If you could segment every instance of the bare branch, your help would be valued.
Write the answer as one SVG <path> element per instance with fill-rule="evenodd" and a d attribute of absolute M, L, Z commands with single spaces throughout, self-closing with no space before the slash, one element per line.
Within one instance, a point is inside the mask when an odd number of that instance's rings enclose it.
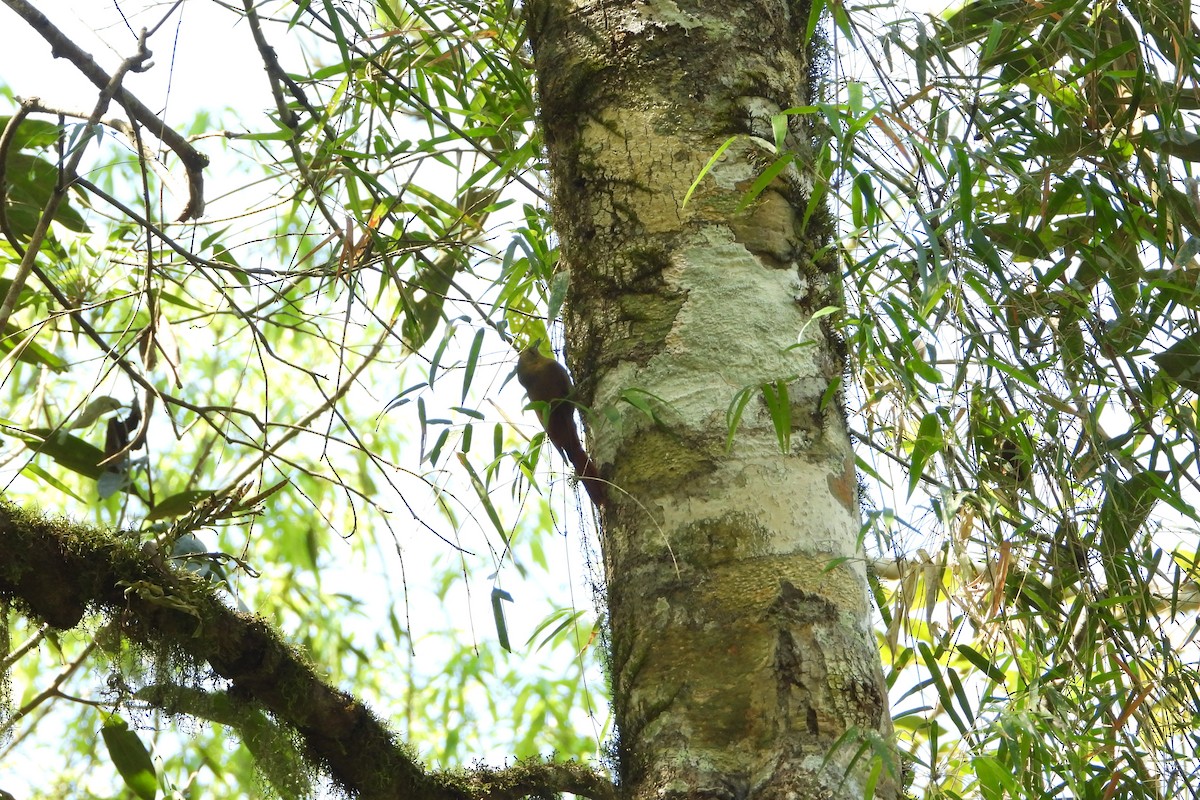
<path fill-rule="evenodd" d="M 170 127 L 136 97 L 119 85 L 113 97 L 136 120 L 144 125 L 179 157 L 188 175 L 189 200 L 177 221 L 181 222 L 202 217 L 205 204 L 203 194 L 203 171 L 209 162 L 208 157 L 194 148 L 182 135 Z M 113 79 L 93 59 L 52 23 L 38 10 L 24 0 L 2 0 L 51 45 L 53 56 L 67 58 L 89 80 L 100 89 L 107 87 Z"/>
<path fill-rule="evenodd" d="M 88 122 L 88 129 L 66 165 L 62 167 L 62 173 L 58 182 L 48 199 L 26 249 L 14 237 L 10 237 L 10 244 L 22 258 L 16 274 L 0 308 L 0 331 L 4 330 L 15 308 L 18 299 L 31 271 L 35 270 L 36 259 L 60 204 L 66 196 L 72 179 L 76 174 L 84 152 L 86 143 L 93 134 L 91 129 L 105 113 L 112 98 L 119 92 L 124 75 L 130 71 L 138 71 L 151 55 L 146 48 L 144 35 L 139 41 L 138 53 L 122 61 L 121 66 L 104 86 Z M 20 117 L 15 115 L 4 133 L 4 140 L 10 143 Z"/>

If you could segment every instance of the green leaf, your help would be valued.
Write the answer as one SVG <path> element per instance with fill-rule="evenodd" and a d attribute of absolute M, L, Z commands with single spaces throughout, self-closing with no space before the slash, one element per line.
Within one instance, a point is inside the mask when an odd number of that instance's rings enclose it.
<path fill-rule="evenodd" d="M 45 366 L 57 373 L 65 372 L 69 365 L 60 358 L 37 343 L 34 337 L 27 331 L 23 333 L 16 325 L 10 323 L 5 326 L 3 336 L 0 336 L 0 353 L 7 355 L 17 350 L 16 359 L 22 363 L 38 366 Z M 0 281 L 0 298 L 7 294 L 7 286 L 11 285 L 11 281 Z M 26 292 L 22 291 L 22 297 L 26 297 Z M 18 309 L 24 304 L 18 303 Z"/>
<path fill-rule="evenodd" d="M 657 409 L 652 401 L 662 408 L 670 408 L 670 403 L 660 396 L 638 387 L 628 387 L 619 394 L 620 399 L 630 404 L 656 423 L 660 422 Z"/>
<path fill-rule="evenodd" d="M 8 219 L 18 239 L 27 242 L 34 230 L 50 197 L 55 190 L 59 177 L 57 168 L 51 161 L 25 153 L 15 152 L 9 154 L 6 176 L 8 181 L 6 198 Z M 85 232 L 89 230 L 81 215 L 70 204 L 65 196 L 60 202 L 56 211 L 55 221 L 76 232 Z"/>
<path fill-rule="evenodd" d="M 777 437 L 777 442 L 781 452 L 785 454 L 790 451 L 790 439 L 792 428 L 791 405 L 787 380 L 782 379 L 772 383 L 766 383 L 761 386 L 763 397 Z"/>
<path fill-rule="evenodd" d="M 1109 559 L 1127 557 L 1134 535 L 1141 530 L 1154 507 L 1167 490 L 1165 482 L 1172 476 L 1166 471 L 1148 471 L 1135 474 L 1127 480 L 1113 484 L 1106 494 L 1100 510 L 1101 550 Z"/>
<path fill-rule="evenodd" d="M 947 668 L 946 674 L 950 684 L 958 701 L 958 705 L 966 716 L 968 725 L 973 725 L 975 720 L 975 716 L 969 699 L 955 669 Z"/>
<path fill-rule="evenodd" d="M 465 367 L 462 391 L 461 402 L 465 402 L 478 364 L 478 359 L 483 341 L 484 331 L 481 327 L 476 333 L 470 349 Z"/>
<path fill-rule="evenodd" d="M 1181 386 L 1200 395 L 1200 334 L 1193 334 L 1182 339 L 1163 352 L 1150 356 L 1165 374 Z"/>
<path fill-rule="evenodd" d="M 47 456 L 65 468 L 95 480 L 99 480 L 104 470 L 99 464 L 106 459 L 103 450 L 65 431 L 47 428 L 35 428 L 17 434 L 26 442 L 26 446 L 35 453 Z"/>
<path fill-rule="evenodd" d="M 947 445 L 943 436 L 940 416 L 935 412 L 931 412 L 924 415 L 919 426 L 917 437 L 912 447 L 909 479 L 908 496 L 912 496 L 923 475 L 926 466 L 935 454 L 942 450 Z"/>
<path fill-rule="evenodd" d="M 993 680 L 1003 684 L 1005 680 L 1005 674 L 991 660 L 969 645 L 961 644 L 956 646 L 956 651 L 974 666 Z"/>
<path fill-rule="evenodd" d="M 492 501 L 485 485 L 476 472 L 465 454 L 459 452 L 457 456 L 459 461 L 467 471 L 472 483 L 473 488 L 484 507 L 489 519 L 504 542 L 509 546 L 509 536 Z"/>
<path fill-rule="evenodd" d="M 785 169 L 793 162 L 795 155 L 791 153 L 787 153 L 776 160 L 763 171 L 741 198 L 736 208 L 738 212 L 744 211 L 771 183 Z"/>
<path fill-rule="evenodd" d="M 441 451 L 447 442 L 449 435 L 449 429 L 443 429 L 436 440 L 433 446 L 428 453 L 426 457 L 432 465 L 436 466 L 440 459 Z"/>
<path fill-rule="evenodd" d="M 942 669 L 930 647 L 924 642 L 918 642 L 918 650 L 929 673 L 929 682 L 935 687 L 939 701 L 958 729 L 961 734 L 965 735 L 969 732 L 955 708 L 952 696 L 945 683 Z"/>
<path fill-rule="evenodd" d="M 726 452 L 730 452 L 734 435 L 742 417 L 746 406 L 755 393 L 754 387 L 743 387 L 732 399 L 726 413 L 727 438 L 725 445 Z"/>
<path fill-rule="evenodd" d="M 694 192 L 698 187 L 700 183 L 725 152 L 739 137 L 735 135 L 727 139 L 715 152 L 701 170 L 689 188 L 685 195 L 682 206 L 685 208 Z"/>
<path fill-rule="evenodd" d="M 128 788 L 141 800 L 155 800 L 157 793 L 157 780 L 153 762 L 147 749 L 136 732 L 130 729 L 122 718 L 114 714 L 107 717 L 102 728 L 102 736 L 112 761 Z"/>
<path fill-rule="evenodd" d="M 512 653 L 502 602 L 513 602 L 513 597 L 506 591 L 494 586 L 491 595 L 491 600 L 495 624 L 499 643 L 504 650 Z"/>
<path fill-rule="evenodd" d="M 789 129 L 788 127 L 789 115 L 785 113 L 773 114 L 771 120 L 772 130 L 776 152 L 783 152 L 786 146 L 786 139 Z"/>
<path fill-rule="evenodd" d="M 1028 795 L 1013 778 L 1010 765 L 990 756 L 977 756 L 971 760 L 971 765 L 975 772 L 977 780 L 977 786 L 984 800 L 1002 800 L 1006 797 L 1022 797 Z"/>
<path fill-rule="evenodd" d="M 35 462 L 30 462 L 22 467 L 21 474 L 34 476 L 48 485 L 60 492 L 69 496 L 82 503 L 85 501 L 67 485 L 58 479 L 40 466 Z"/>
<path fill-rule="evenodd" d="M 806 331 L 810 325 L 824 317 L 837 313 L 843 309 L 837 306 L 824 306 L 813 313 L 801 328 L 797 335 L 798 341 L 785 349 L 789 351 L 793 349 L 801 348 L 810 346 L 814 344 L 806 339 Z"/>
<path fill-rule="evenodd" d="M 215 494 L 215 490 L 186 490 L 169 496 L 158 502 L 144 518 L 148 521 L 153 521 L 178 517 L 189 512 L 198 501 Z"/>
<path fill-rule="evenodd" d="M 558 318 L 570 287 L 570 271 L 566 269 L 559 269 L 553 273 L 549 288 L 549 294 L 547 300 L 547 310 L 546 319 L 551 321 Z"/>
<path fill-rule="evenodd" d="M 51 148 L 59 138 L 60 130 L 59 125 L 46 121 L 27 117 L 21 121 L 19 126 L 12 138 L 10 146 L 12 150 L 25 150 L 39 148 Z M 10 115 L 0 115 L 0 131 L 5 130 L 11 119 Z"/>
<path fill-rule="evenodd" d="M 400 300 L 403 310 L 401 329 L 404 342 L 413 351 L 420 349 L 431 337 L 441 319 L 446 290 L 453 278 L 453 260 L 447 255 L 435 262 L 425 260 L 425 265 L 419 269 L 415 278 L 406 285 L 400 285 Z M 424 294 L 419 300 L 413 301 L 414 289 L 423 290 Z"/>
<path fill-rule="evenodd" d="M 532 644 L 541 637 L 536 649 L 540 650 L 549 645 L 560 635 L 578 625 L 580 619 L 586 616 L 586 612 L 582 610 L 564 609 L 558 609 L 540 622 L 531 633 L 527 641 L 527 645 Z M 590 642 L 592 631 L 585 630 L 580 632 L 588 634 L 584 639 Z"/>
<path fill-rule="evenodd" d="M 826 0 L 814 0 L 811 5 L 808 20 L 806 26 L 804 43 L 811 42 L 814 34 L 823 17 L 827 4 Z"/>

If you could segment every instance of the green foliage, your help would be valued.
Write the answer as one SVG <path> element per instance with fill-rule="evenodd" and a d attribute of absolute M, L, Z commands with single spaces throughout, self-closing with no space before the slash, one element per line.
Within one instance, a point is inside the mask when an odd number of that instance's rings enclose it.
<path fill-rule="evenodd" d="M 47 203 L 60 179 L 59 171 L 52 161 L 32 153 L 52 147 L 65 132 L 60 132 L 56 126 L 39 120 L 30 120 L 17 126 L 13 132 L 3 174 L 4 200 L 4 223 L 17 240 L 23 243 L 29 241 Z M 88 228 L 80 212 L 67 202 L 62 202 L 56 211 L 55 220 L 69 230 L 77 232 L 87 232 Z M 0 130 L 9 128 L 13 117 L 0 116 Z"/>
<path fill-rule="evenodd" d="M 113 764 L 119 772 L 127 787 L 141 800 L 153 800 L 157 795 L 157 783 L 155 769 L 149 753 L 141 739 L 135 731 L 130 730 L 125 720 L 114 714 L 107 718 L 101 730 L 101 734 Z"/>
<path fill-rule="evenodd" d="M 1188 613 L 1199 599 L 1193 571 L 1196 507 L 1195 252 L 1200 229 L 1191 137 L 1200 52 L 1195 24 L 1182 9 L 1150 0 L 1120 3 L 974 1 L 942 17 L 876 24 L 875 8 L 849 9 L 850 32 L 865 42 L 878 82 L 853 85 L 819 110 L 833 137 L 825 156 L 838 166 L 827 193 L 840 206 L 849 319 L 842 328 L 853 363 L 852 423 L 860 439 L 895 459 L 866 459 L 880 483 L 868 491 L 875 548 L 910 558 L 881 589 L 893 686 L 927 709 L 900 713 L 896 721 L 926 797 L 1150 797 L 1195 795 L 1198 656 Z"/>
<path fill-rule="evenodd" d="M 202 112 L 191 129 L 213 164 L 206 172 L 208 209 L 198 223 L 177 224 L 181 169 L 173 156 L 139 161 L 135 154 L 159 152 L 156 130 L 96 128 L 85 143 L 78 120 L 33 112 L 15 127 L 6 162 L 5 206 L 13 240 L 0 244 L 0 303 L 12 293 L 14 313 L 0 342 L 5 408 L 0 433 L 7 472 L 5 494 L 119 529 L 168 560 L 218 580 L 232 602 L 266 617 L 349 691 L 373 704 L 402 735 L 440 764 L 462 763 L 483 753 L 597 755 L 605 717 L 589 613 L 557 608 L 568 599 L 557 519 L 529 496 L 541 440 L 503 411 L 521 406 L 502 376 L 516 359 L 510 341 L 544 330 L 548 303 L 560 308 L 565 288 L 538 178 L 542 150 L 534 120 L 533 81 L 520 20 L 511 5 L 396 1 L 376 4 L 299 3 L 286 8 L 286 23 L 259 12 L 224 10 L 221 25 L 260 34 L 254 82 L 269 82 L 276 105 L 268 118 Z M 0 729 L 16 746 L 67 726 L 66 747 L 90 748 L 95 709 L 170 707 L 181 727 L 128 716 L 135 730 L 104 732 L 111 763 L 139 797 L 147 773 L 164 789 L 242 797 L 262 776 L 280 796 L 305 796 L 314 790 L 293 746 L 267 717 L 238 716 L 233 698 L 189 676 L 159 675 L 148 685 L 114 664 L 106 687 L 104 658 L 82 633 L 48 654 L 33 647 L 13 663 L 19 716 L 0 715 Z M 29 245 L 42 208 L 60 180 L 61 155 L 82 146 L 82 166 L 43 243 Z M 140 404 L 146 449 L 125 451 L 105 438 L 105 425 L 126 418 L 134 401 Z M 485 598 L 501 578 L 517 598 L 494 624 Z M 21 246 L 35 249 L 37 272 L 13 292 Z M 39 695 L 60 661 L 71 665 L 67 693 Z M 129 767 L 135 742 L 156 753 L 158 771 Z M 47 638 L 21 620 L 11 629 L 15 649 Z M 179 12 L 148 5 L 139 18 L 156 30 L 159 15 Z M 165 31 L 150 43 L 161 56 L 172 51 Z M 111 484 L 113 457 L 121 459 L 120 493 Z M 514 591 L 526 581 L 559 596 Z M 125 409 L 93 407 L 95 398 L 116 399 Z M 144 600 L 162 586 L 129 585 Z M 81 777 L 64 767 L 63 787 Z"/>

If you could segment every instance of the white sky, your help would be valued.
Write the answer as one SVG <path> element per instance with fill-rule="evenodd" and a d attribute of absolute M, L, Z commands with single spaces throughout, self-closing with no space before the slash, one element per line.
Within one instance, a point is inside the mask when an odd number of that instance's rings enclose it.
<path fill-rule="evenodd" d="M 199 108 L 216 109 L 231 106 L 247 113 L 270 106 L 271 99 L 263 70 L 246 24 L 236 25 L 237 17 L 213 2 L 193 2 L 185 2 L 177 14 L 151 37 L 148 46 L 153 54 L 153 67 L 145 73 L 128 75 L 125 85 L 156 112 L 166 111 L 167 122 L 177 124 L 190 119 Z M 0 7 L 0 37 L 0 78 L 20 97 L 40 96 L 45 103 L 89 111 L 96 99 L 96 90 L 66 59 L 49 59 L 49 45 L 6 7 Z M 110 73 L 122 60 L 136 52 L 136 35 L 124 22 L 114 2 L 74 1 L 41 4 L 50 21 L 86 50 Z M 128 19 L 134 30 L 155 25 L 168 6 L 159 3 L 150 12 Z M 295 55 L 295 40 L 280 36 L 274 44 L 284 59 Z M 137 3 L 121 3 L 126 12 Z"/>

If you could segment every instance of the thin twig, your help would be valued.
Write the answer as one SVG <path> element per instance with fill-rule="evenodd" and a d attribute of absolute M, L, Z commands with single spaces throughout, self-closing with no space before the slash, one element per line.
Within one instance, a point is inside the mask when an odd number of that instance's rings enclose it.
<path fill-rule="evenodd" d="M 62 176 L 48 198 L 26 250 L 14 239 L 10 242 L 22 259 L 4 300 L 0 307 L 0 333 L 5 329 L 27 280 L 35 265 L 36 259 L 60 204 L 67 194 L 71 180 L 75 175 L 82 160 L 88 141 L 92 138 L 94 127 L 104 114 L 127 72 L 136 70 L 150 58 L 150 52 L 146 49 L 144 36 L 139 42 L 138 52 L 125 60 L 102 90 L 82 136 L 66 166 L 62 168 Z M 19 2 L 19 0 L 5 0 L 5 2 Z"/>
<path fill-rule="evenodd" d="M 74 674 L 97 647 L 98 635 L 84 649 L 79 656 L 65 669 L 57 675 L 47 688 L 31 699 L 9 717 L 0 728 L 0 738 L 11 729 L 22 719 L 44 702 L 59 695 L 59 687 Z"/>
<path fill-rule="evenodd" d="M 321 116 L 312 106 L 303 91 L 281 68 L 274 50 L 267 42 L 252 0 L 244 0 L 245 15 L 264 66 L 281 121 L 293 133 L 286 141 L 297 169 L 312 195 L 313 202 L 331 227 L 335 230 L 340 230 L 337 220 L 324 202 L 322 190 L 305 159 L 299 145 L 300 127 L 300 116 L 289 108 L 280 83 L 286 83 L 291 93 L 300 104 L 304 106 L 314 120 Z M 328 142 L 338 141 L 338 133 L 327 123 L 323 127 Z"/>
<path fill-rule="evenodd" d="M 113 98 L 136 120 L 145 126 L 180 158 L 188 177 L 189 200 L 177 221 L 182 222 L 202 216 L 205 204 L 203 194 L 203 169 L 209 165 L 208 157 L 194 148 L 185 137 L 170 127 L 136 97 L 118 84 Z M 65 57 L 92 83 L 103 90 L 114 81 L 91 57 L 55 26 L 38 10 L 24 0 L 2 0 L 51 45 L 53 57 Z"/>
<path fill-rule="evenodd" d="M 39 646 L 40 642 L 44 639 L 49 629 L 49 625 L 43 624 L 33 635 L 28 638 L 26 642 L 0 660 L 0 674 L 5 674 L 29 651 Z"/>
<path fill-rule="evenodd" d="M 478 138 L 473 136 L 454 123 L 448 114 L 434 107 L 415 91 L 407 86 L 392 69 L 380 61 L 377 53 L 370 53 L 360 48 L 356 43 L 346 42 L 346 47 L 392 81 L 392 88 L 406 96 L 413 105 L 418 107 L 439 123 L 444 126 L 461 140 L 470 144 L 473 149 L 502 170 L 506 170 L 507 165 L 501 155 L 486 146 Z M 549 198 L 544 191 L 519 173 L 508 172 L 514 181 L 520 184 L 542 202 L 549 202 Z M 307 8 L 308 15 L 319 20 L 319 15 L 315 10 Z"/>

